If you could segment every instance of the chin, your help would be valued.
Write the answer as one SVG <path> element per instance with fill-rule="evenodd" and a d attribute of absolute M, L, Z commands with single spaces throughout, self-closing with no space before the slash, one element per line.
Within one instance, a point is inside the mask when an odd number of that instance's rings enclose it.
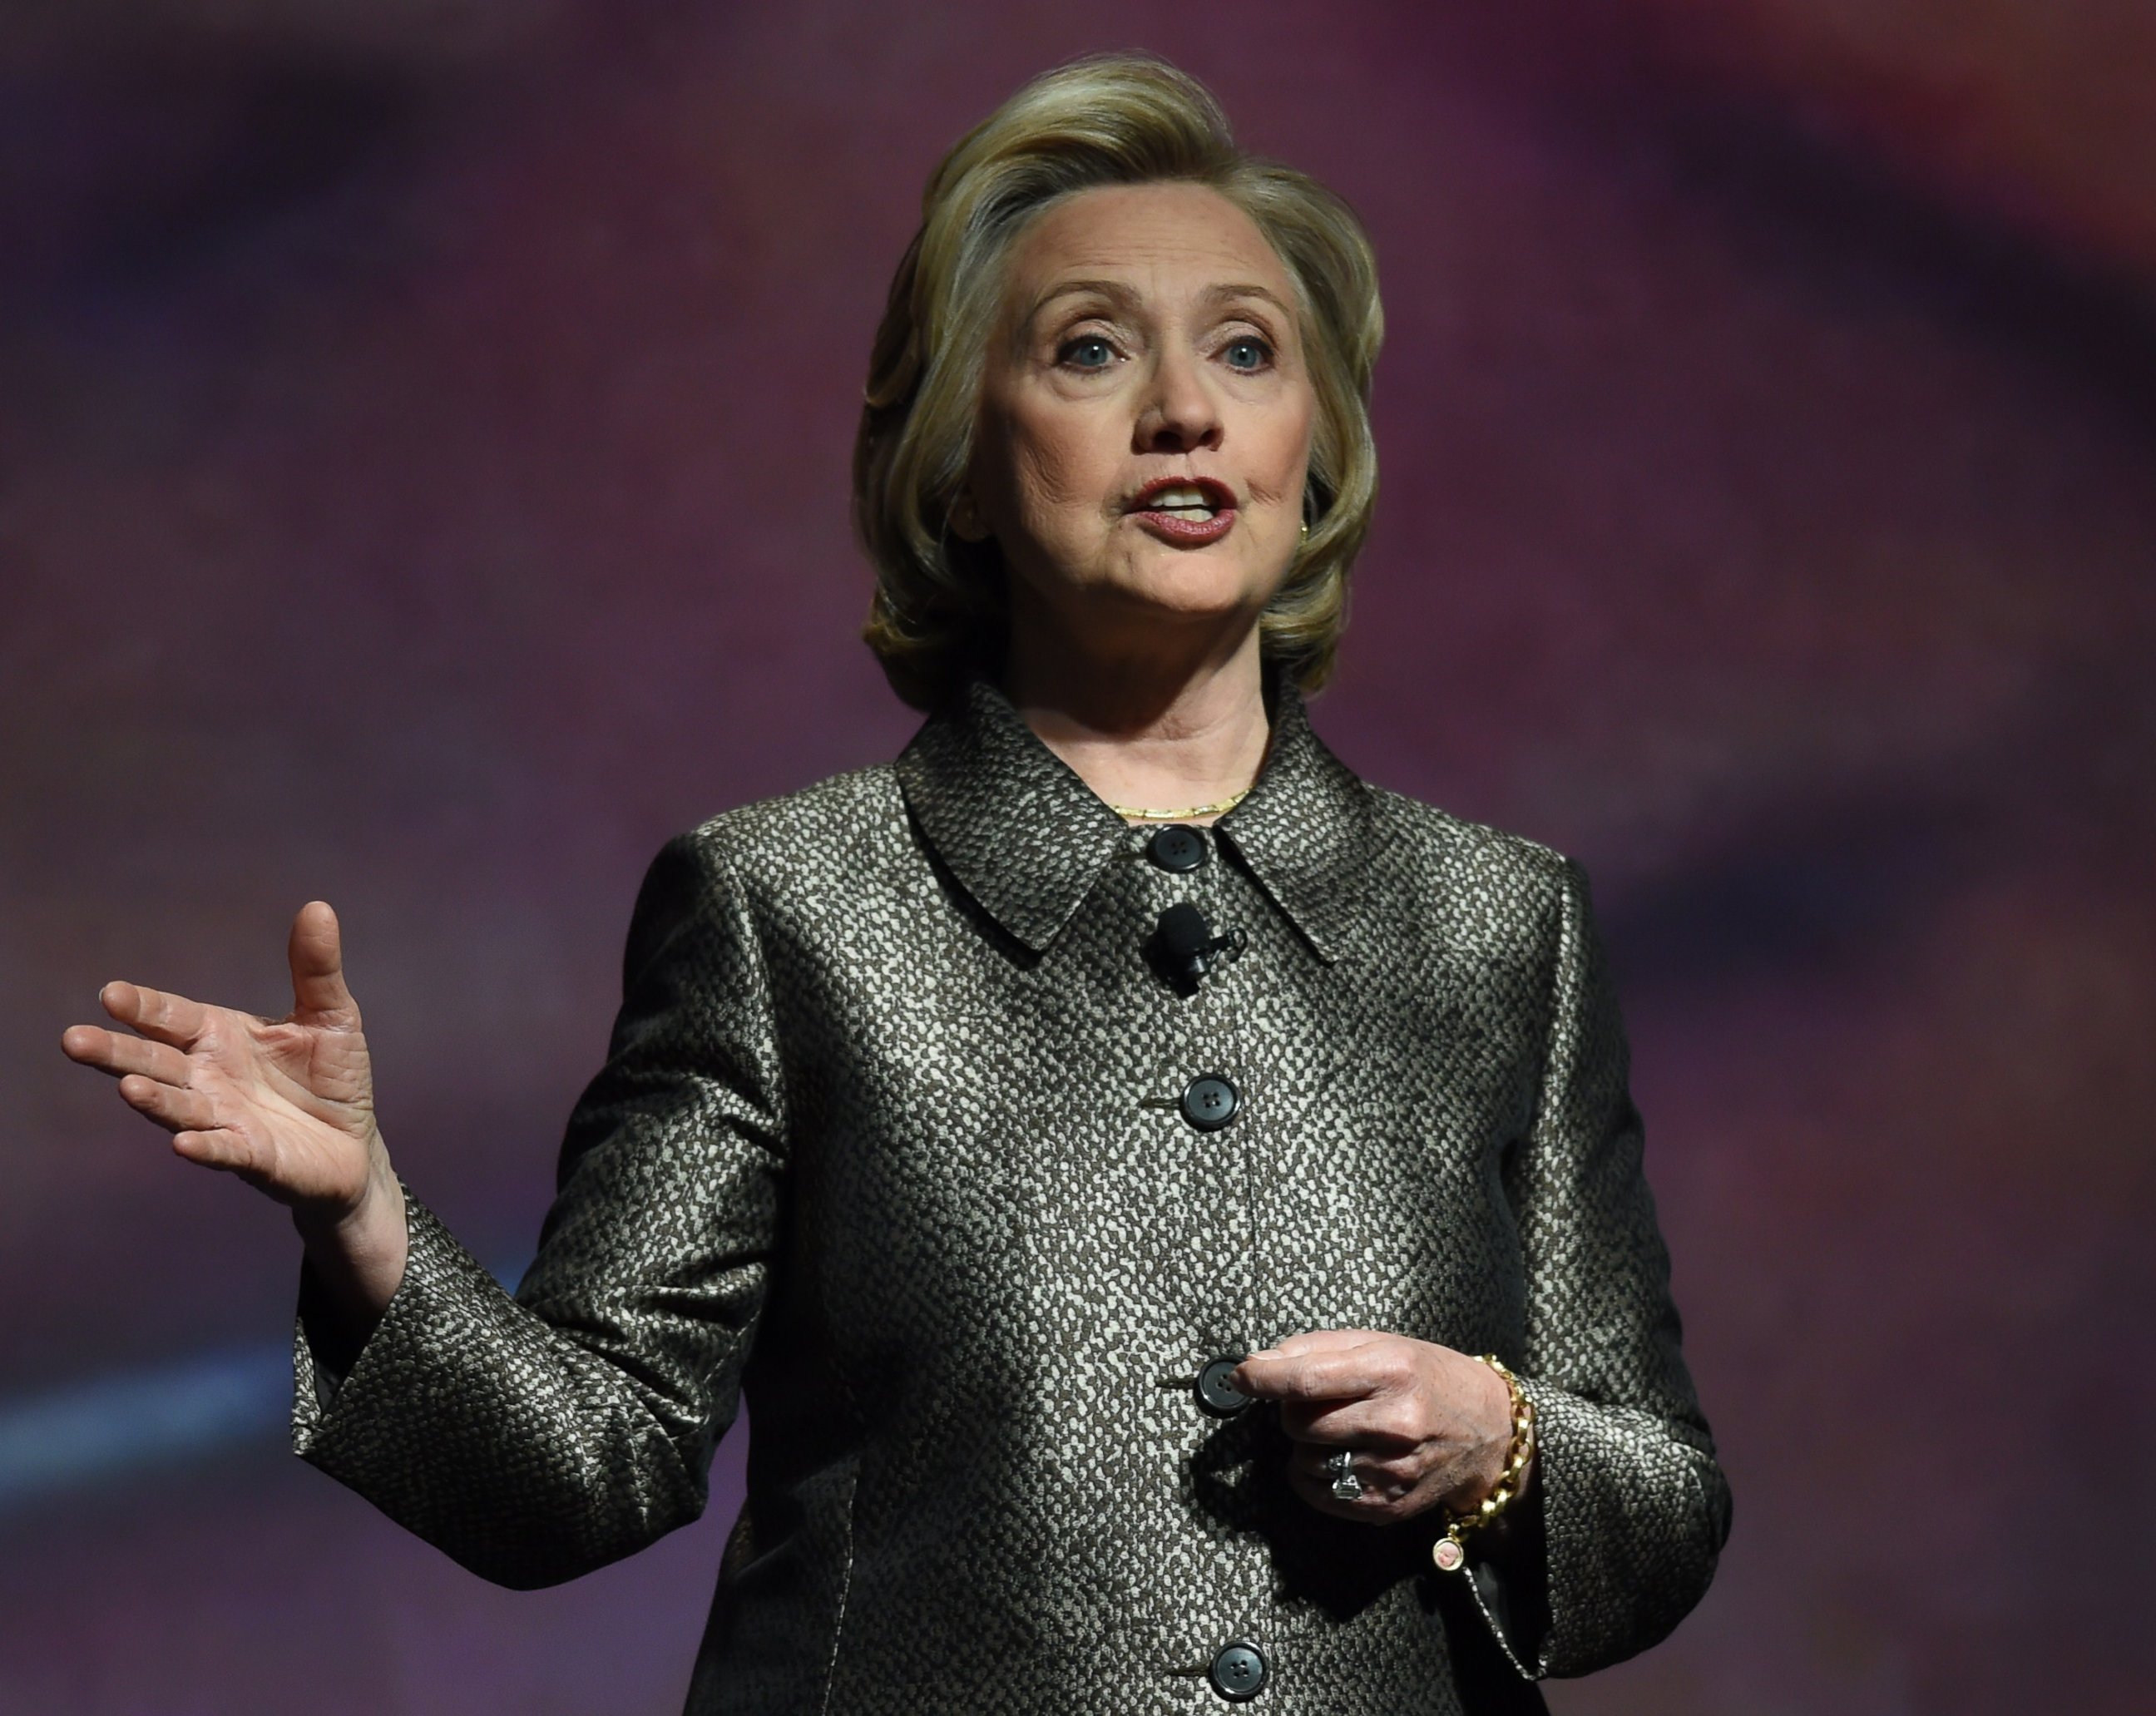
<path fill-rule="evenodd" d="M 1069 624 L 1087 610 L 1103 618 L 1116 613 L 1124 624 L 1137 619 L 1153 624 L 1219 623 L 1260 611 L 1279 588 L 1287 568 L 1253 566 L 1244 552 L 1229 553 L 1229 542 L 1199 548 L 1179 548 L 1148 541 L 1133 552 L 1127 547 L 1070 570 L 1053 569 L 1053 557 L 1043 555 L 1043 572 L 1028 578 Z"/>
<path fill-rule="evenodd" d="M 1153 607 L 1195 619 L 1226 616 L 1262 608 L 1279 587 L 1282 575 L 1261 573 L 1248 565 L 1214 556 L 1205 550 L 1183 551 L 1164 549 L 1158 558 L 1152 557 L 1116 581 L 1132 596 Z"/>

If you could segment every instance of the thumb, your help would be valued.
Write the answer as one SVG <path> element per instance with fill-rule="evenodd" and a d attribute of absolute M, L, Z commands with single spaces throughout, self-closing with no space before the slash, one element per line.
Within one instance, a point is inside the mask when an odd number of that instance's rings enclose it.
<path fill-rule="evenodd" d="M 308 902 L 295 916 L 289 941 L 288 953 L 293 983 L 295 1017 L 347 1029 L 358 1028 L 358 1009 L 344 980 L 340 927 L 334 910 L 324 901 Z"/>

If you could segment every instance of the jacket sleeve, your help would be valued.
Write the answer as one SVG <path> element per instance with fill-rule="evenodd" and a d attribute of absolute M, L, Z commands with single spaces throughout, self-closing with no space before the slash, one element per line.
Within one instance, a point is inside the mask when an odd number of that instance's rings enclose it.
<path fill-rule="evenodd" d="M 1669 1261 L 1643 1170 L 1641 1120 L 1629 1096 L 1627 1045 L 1583 871 L 1569 860 L 1563 866 L 1548 1052 L 1534 1122 L 1507 1164 L 1507 1186 L 1518 1218 L 1527 1282 L 1525 1345 L 1514 1367 L 1537 1416 L 1537 1495 L 1543 1526 L 1543 1591 L 1504 1593 L 1496 1555 L 1469 1556 L 1476 1600 L 1516 1667 L 1533 1676 L 1584 1674 L 1635 1654 L 1663 1639 L 1703 1595 L 1730 1527 L 1730 1495 L 1680 1349 L 1681 1323 L 1669 1291 Z M 1536 1638 L 1507 1623 L 1507 1611 L 1537 1616 Z"/>
<path fill-rule="evenodd" d="M 632 1553 L 701 1513 L 712 1446 L 737 1412 L 739 1381 L 763 1299 L 777 1217 L 784 1131 L 769 985 L 740 890 L 706 835 L 670 840 L 652 863 L 637 899 L 624 962 L 624 995 L 606 1063 L 573 1109 L 536 1258 L 512 1297 L 408 1192 L 409 1262 L 382 1318 L 355 1353 L 338 1354 L 311 1276 L 303 1269 L 295 1345 L 294 1449 L 481 1576 L 516 1589 L 560 1583 Z"/>

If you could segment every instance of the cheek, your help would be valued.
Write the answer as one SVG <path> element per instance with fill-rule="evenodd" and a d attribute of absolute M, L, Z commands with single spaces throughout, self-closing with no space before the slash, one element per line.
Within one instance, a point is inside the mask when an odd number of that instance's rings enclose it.
<path fill-rule="evenodd" d="M 1098 429 L 1075 413 L 1044 413 L 1014 424 L 1013 450 L 1021 507 L 1027 517 L 1045 521 L 1055 516 L 1075 511 L 1099 512 L 1106 505 L 1117 465 L 1111 450 L 1104 450 Z"/>
<path fill-rule="evenodd" d="M 1257 453 L 1250 475 L 1253 489 L 1265 500 L 1280 500 L 1294 496 L 1304 480 L 1311 455 L 1315 418 L 1314 402 L 1307 402 L 1301 410 L 1289 408 L 1271 415 L 1258 427 L 1253 443 Z"/>

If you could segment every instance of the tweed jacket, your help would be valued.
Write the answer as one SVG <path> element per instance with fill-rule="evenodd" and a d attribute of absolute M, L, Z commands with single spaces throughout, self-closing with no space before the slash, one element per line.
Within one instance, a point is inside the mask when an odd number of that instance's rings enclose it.
<path fill-rule="evenodd" d="M 610 1056 L 572 1112 L 536 1259 L 511 1296 L 408 1193 L 410 1262 L 384 1317 L 357 1351 L 338 1354 L 303 1268 L 292 1431 L 296 1451 L 477 1573 L 516 1588 L 574 1579 L 698 1516 L 714 1444 L 747 1398 L 753 1414 L 746 1503 L 724 1554 L 687 1705 L 701 1713 L 1202 1712 L 1233 1699 L 1308 1716 L 1542 1709 L 1536 1677 L 1591 1671 L 1661 1639 L 1703 1592 L 1728 1527 L 1728 1495 L 1685 1366 L 1626 1075 L 1625 1039 L 1578 867 L 1546 848 L 1363 784 L 1320 742 L 1294 690 L 1275 682 L 1271 748 L 1254 790 L 1177 855 L 1112 813 L 979 681 L 896 760 L 722 814 L 664 846 L 636 900 Z M 1435 1517 L 1380 1527 L 1318 1513 L 1291 1492 L 1274 1409 L 1214 1411 L 1195 1385 L 1209 1362 L 1327 1328 L 1385 1329 L 1506 1359 L 1538 1409 L 1540 1547 L 1508 1564 L 1495 1529 L 1472 1539 L 1466 1573 L 1432 1567 Z M 1160 959 L 1160 915 L 1181 901 L 1240 944 L 1194 981 Z"/>

